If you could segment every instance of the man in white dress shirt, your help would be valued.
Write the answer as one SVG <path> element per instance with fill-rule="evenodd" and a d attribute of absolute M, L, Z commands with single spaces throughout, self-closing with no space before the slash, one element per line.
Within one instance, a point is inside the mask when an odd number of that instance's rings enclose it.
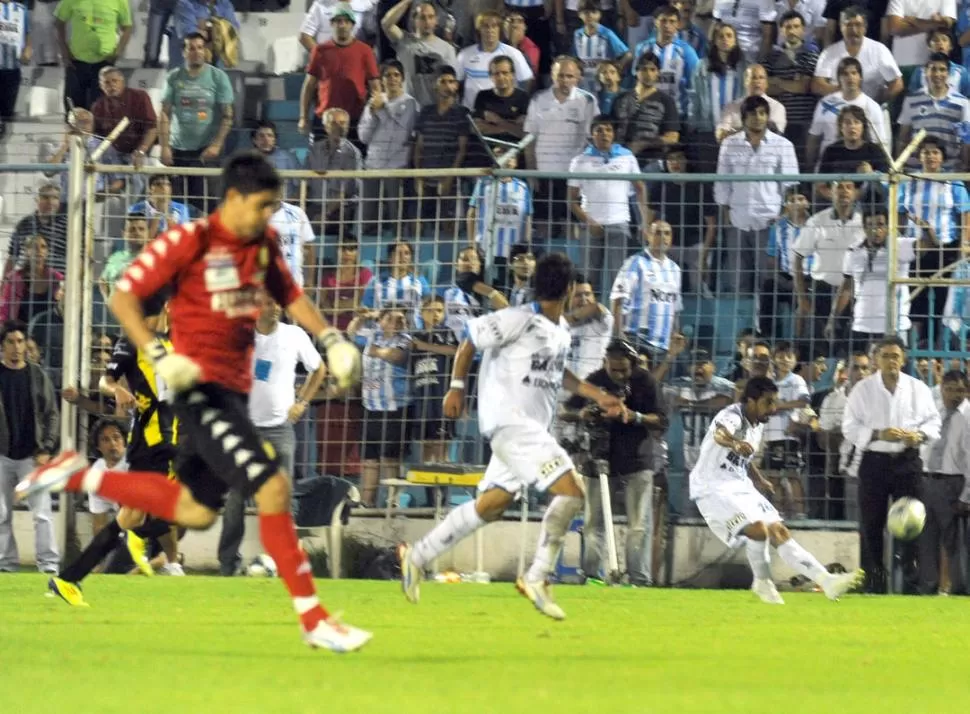
<path fill-rule="evenodd" d="M 941 438 L 924 445 L 922 454 L 924 471 L 919 492 L 926 509 L 927 519 L 919 540 L 919 572 L 920 594 L 936 595 L 940 585 L 939 563 L 941 546 L 948 556 L 950 579 L 950 595 L 967 594 L 967 574 L 959 540 L 960 522 L 970 509 L 970 410 L 966 401 L 970 384 L 964 372 L 953 370 L 943 375 L 941 388 L 943 405 L 940 410 L 941 422 Z"/>
<path fill-rule="evenodd" d="M 249 398 L 249 413 L 258 432 L 275 450 L 287 475 L 294 474 L 296 439 L 293 425 L 303 417 L 311 400 L 320 387 L 326 374 L 326 368 L 306 332 L 298 326 L 280 322 L 281 308 L 269 295 L 263 295 L 260 315 L 256 323 L 255 344 L 253 359 L 254 379 Z M 227 494 L 223 518 L 223 527 L 218 548 L 220 570 L 223 575 L 234 575 L 240 564 L 238 549 L 244 534 L 245 502 L 241 493 L 234 489 Z M 297 394 L 295 386 L 298 362 L 307 371 L 308 377 Z"/>
<path fill-rule="evenodd" d="M 877 373 L 860 381 L 850 392 L 846 405 L 842 427 L 845 440 L 864 452 L 859 467 L 859 494 L 862 568 L 866 571 L 866 592 L 884 594 L 887 590 L 887 572 L 883 562 L 884 535 L 889 501 L 904 497 L 918 497 L 919 478 L 923 468 L 918 448 L 926 442 L 940 438 L 941 419 L 928 386 L 903 372 L 906 356 L 905 345 L 897 336 L 887 336 L 879 344 L 877 350 Z M 916 542 L 901 545 L 904 591 L 916 592 Z"/>
<path fill-rule="evenodd" d="M 774 181 L 752 182 L 718 181 L 714 187 L 715 202 L 724 208 L 726 229 L 724 241 L 725 256 L 723 265 L 721 289 L 726 295 L 734 292 L 752 294 L 761 287 L 761 282 L 768 274 L 768 258 L 767 249 L 770 225 L 781 213 L 782 197 L 786 187 L 795 183 Z M 751 96 L 742 101 L 741 113 L 744 130 L 725 138 L 721 145 L 718 158 L 717 173 L 723 175 L 775 174 L 793 176 L 800 172 L 794 146 L 784 137 L 768 129 L 770 106 L 764 97 Z"/>

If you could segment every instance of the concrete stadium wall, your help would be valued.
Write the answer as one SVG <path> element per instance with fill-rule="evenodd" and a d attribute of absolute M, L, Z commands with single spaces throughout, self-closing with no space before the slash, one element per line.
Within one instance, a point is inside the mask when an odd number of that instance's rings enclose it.
<path fill-rule="evenodd" d="M 673 536 L 673 564 L 671 582 L 678 583 L 689 578 L 691 587 L 728 587 L 749 582 L 746 562 L 742 551 L 727 557 L 726 548 L 703 526 L 675 526 Z M 525 537 L 527 562 L 531 559 L 539 527 L 539 522 L 528 522 L 524 537 L 518 521 L 509 520 L 489 525 L 485 531 L 484 566 L 494 580 L 511 581 L 516 575 L 521 541 Z M 402 518 L 384 519 L 355 517 L 345 530 L 345 536 L 390 546 L 403 540 L 416 540 L 430 529 L 431 520 Z M 855 531 L 793 530 L 798 540 L 824 564 L 839 563 L 847 569 L 858 567 L 859 538 Z M 216 549 L 222 521 L 218 521 L 209 531 L 188 533 L 180 544 L 188 569 L 215 570 L 218 566 Z M 32 521 L 28 512 L 14 512 L 14 533 L 20 548 L 21 561 L 28 568 L 34 561 Z M 468 572 L 474 570 L 475 558 L 474 539 L 468 539 L 440 560 L 438 569 Z M 247 516 L 247 529 L 241 550 L 246 562 L 263 551 L 258 538 L 258 524 L 255 516 Z M 579 535 L 571 532 L 567 537 L 564 562 L 571 566 L 578 565 L 580 545 Z M 773 573 L 777 581 L 787 580 L 794 574 L 773 552 L 772 557 Z M 78 513 L 78 532 L 83 544 L 90 538 L 90 518 L 88 514 Z M 618 527 L 617 540 L 622 565 L 623 527 Z M 325 539 L 309 539 L 312 548 L 325 548 Z"/>

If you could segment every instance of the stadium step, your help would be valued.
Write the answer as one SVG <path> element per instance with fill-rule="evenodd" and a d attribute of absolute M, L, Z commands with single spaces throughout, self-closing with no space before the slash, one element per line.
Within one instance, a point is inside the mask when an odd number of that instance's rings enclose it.
<path fill-rule="evenodd" d="M 285 100 L 283 101 L 269 101 L 264 103 L 263 108 L 264 119 L 275 122 L 298 122 L 300 113 L 300 105 L 299 101 Z"/>

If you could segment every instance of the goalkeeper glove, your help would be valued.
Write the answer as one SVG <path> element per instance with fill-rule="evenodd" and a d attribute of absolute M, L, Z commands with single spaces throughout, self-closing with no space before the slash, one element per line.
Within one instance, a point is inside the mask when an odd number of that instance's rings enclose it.
<path fill-rule="evenodd" d="M 169 352 L 160 340 L 154 340 L 146 349 L 146 353 L 153 362 L 156 374 L 164 383 L 168 390 L 178 393 L 188 390 L 197 384 L 202 375 L 202 371 L 200 365 L 186 356 Z"/>
<path fill-rule="evenodd" d="M 333 328 L 328 328 L 317 336 L 318 342 L 325 351 L 329 370 L 335 379 L 339 387 L 345 389 L 358 382 L 360 378 L 361 362 L 360 353 L 356 347 L 345 339 L 339 331 Z"/>

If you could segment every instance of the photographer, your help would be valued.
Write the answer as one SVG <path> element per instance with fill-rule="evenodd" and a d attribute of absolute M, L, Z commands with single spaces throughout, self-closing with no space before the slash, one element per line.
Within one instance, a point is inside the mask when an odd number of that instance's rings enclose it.
<path fill-rule="evenodd" d="M 586 477 L 585 551 L 583 569 L 589 575 L 599 574 L 604 528 L 598 468 L 606 468 L 610 478 L 611 498 L 616 503 L 622 491 L 628 524 L 626 544 L 626 564 L 630 583 L 640 585 L 651 585 L 651 561 L 653 526 L 652 501 L 654 474 L 650 441 L 655 433 L 664 431 L 667 425 L 660 390 L 654 378 L 640 367 L 636 350 L 624 340 L 614 340 L 606 348 L 605 367 L 588 375 L 587 382 L 624 398 L 624 411 L 614 419 L 604 419 L 598 408 L 580 397 L 574 397 L 566 403 L 563 419 L 576 423 L 575 443 L 563 444 L 572 453 L 579 452 L 577 463 Z"/>

